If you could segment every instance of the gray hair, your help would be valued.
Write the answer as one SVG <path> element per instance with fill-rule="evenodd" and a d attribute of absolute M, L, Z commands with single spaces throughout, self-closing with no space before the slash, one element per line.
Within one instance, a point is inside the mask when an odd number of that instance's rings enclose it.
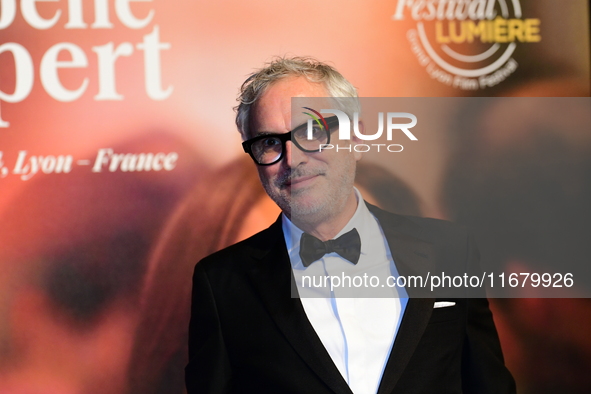
<path fill-rule="evenodd" d="M 334 67 L 310 57 L 279 57 L 268 63 L 262 68 L 251 74 L 242 85 L 237 100 L 241 103 L 233 109 L 237 112 L 235 121 L 243 140 L 249 139 L 250 116 L 252 107 L 272 84 L 283 78 L 291 76 L 301 76 L 314 83 L 323 83 L 331 97 L 349 97 L 358 98 L 357 89 L 337 71 Z"/>

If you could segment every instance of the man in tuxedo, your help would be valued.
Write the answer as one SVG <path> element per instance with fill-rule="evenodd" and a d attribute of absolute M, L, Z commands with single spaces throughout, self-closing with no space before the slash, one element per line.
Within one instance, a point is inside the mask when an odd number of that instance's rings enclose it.
<path fill-rule="evenodd" d="M 207 257 L 197 264 L 194 275 L 189 343 L 189 363 L 185 369 L 188 393 L 515 393 L 514 380 L 504 365 L 498 338 L 486 299 L 442 299 L 405 297 L 413 291 L 405 288 L 392 289 L 393 297 L 341 298 L 336 290 L 320 289 L 320 297 L 291 297 L 295 282 L 300 284 L 304 275 L 372 272 L 380 277 L 412 274 L 442 263 L 464 272 L 473 271 L 477 265 L 478 253 L 464 230 L 444 221 L 394 215 L 367 204 L 353 186 L 356 164 L 361 155 L 353 150 L 319 150 L 317 145 L 325 142 L 334 130 L 323 119 L 310 134 L 306 129 L 307 115 L 291 112 L 292 97 L 358 97 L 355 88 L 332 67 L 308 58 L 281 59 L 274 61 L 250 76 L 242 86 L 236 122 L 244 140 L 243 147 L 255 161 L 263 187 L 283 212 L 272 226 L 248 239 Z"/>

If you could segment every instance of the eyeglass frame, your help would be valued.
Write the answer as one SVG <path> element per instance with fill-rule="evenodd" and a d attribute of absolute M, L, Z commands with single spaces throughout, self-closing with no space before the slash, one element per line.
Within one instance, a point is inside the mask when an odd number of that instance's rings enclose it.
<path fill-rule="evenodd" d="M 315 153 L 320 151 L 320 147 L 314 150 L 310 150 L 304 149 L 294 138 L 292 141 L 292 134 L 303 128 L 307 128 L 307 123 L 305 123 L 286 133 L 282 133 L 274 134 L 272 133 L 259 135 L 243 142 L 242 145 L 244 152 L 249 154 L 255 163 L 260 166 L 267 166 L 275 164 L 280 161 L 284 157 L 286 149 L 286 142 L 290 141 L 302 151 L 308 153 Z M 252 152 L 252 145 L 258 141 L 270 137 L 278 138 L 281 143 L 281 152 L 277 159 L 270 163 L 259 163 Z M 331 131 L 331 124 L 338 124 L 338 116 L 331 116 L 333 117 L 324 118 L 327 128 L 326 127 L 327 139 L 326 144 L 330 144 L 330 137 L 333 131 Z"/>

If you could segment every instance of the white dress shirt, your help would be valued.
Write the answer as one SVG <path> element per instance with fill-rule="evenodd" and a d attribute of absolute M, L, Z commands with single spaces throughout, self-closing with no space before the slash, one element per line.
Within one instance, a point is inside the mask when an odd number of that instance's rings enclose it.
<path fill-rule="evenodd" d="M 302 231 L 283 214 L 282 225 L 294 276 L 305 312 L 309 320 L 334 363 L 354 394 L 376 394 L 408 299 L 404 290 L 384 286 L 387 277 L 398 275 L 389 247 L 378 221 L 368 209 L 359 192 L 355 189 L 358 204 L 356 211 L 351 219 L 335 238 L 356 228 L 361 238 L 361 252 L 358 264 L 354 265 L 335 253 L 328 254 L 307 267 L 303 266 L 299 254 Z M 352 293 L 350 288 L 345 287 L 325 288 L 310 288 L 302 289 L 300 285 L 304 276 L 313 276 L 320 278 L 333 275 L 363 278 L 365 273 L 369 277 L 376 276 L 381 280 L 377 288 L 371 288 L 369 293 Z M 350 298 L 352 294 L 365 294 L 365 298 Z M 358 291 L 369 290 L 362 287 L 352 289 Z"/>

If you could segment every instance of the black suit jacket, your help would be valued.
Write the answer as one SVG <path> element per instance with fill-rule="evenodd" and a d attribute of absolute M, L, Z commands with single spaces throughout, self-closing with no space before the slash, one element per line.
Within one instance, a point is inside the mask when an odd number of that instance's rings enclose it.
<path fill-rule="evenodd" d="M 308 320 L 300 300 L 291 296 L 292 272 L 279 219 L 272 226 L 250 238 L 207 257 L 197 264 L 194 275 L 191 318 L 189 333 L 189 362 L 185 372 L 188 393 L 352 393 Z M 496 331 L 486 299 L 455 299 L 456 306 L 434 309 L 434 298 L 411 298 L 408 303 L 377 393 L 515 393 L 515 384 L 504 363 Z M 370 209 L 378 219 L 386 237 L 400 275 L 411 275 L 442 263 L 456 262 L 459 271 L 472 270 L 478 259 L 478 254 L 463 228 L 441 220 L 405 217 L 388 213 L 370 205 Z"/>

